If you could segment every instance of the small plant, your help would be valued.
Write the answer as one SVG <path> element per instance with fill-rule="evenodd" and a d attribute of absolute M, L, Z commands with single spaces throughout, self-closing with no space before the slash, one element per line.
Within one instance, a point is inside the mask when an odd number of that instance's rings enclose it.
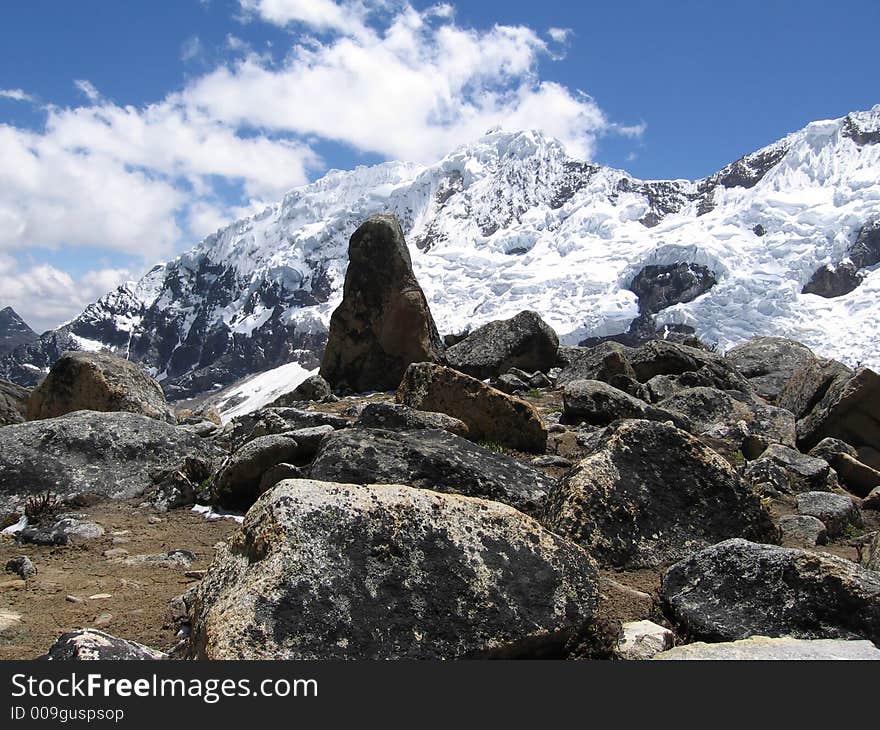
<path fill-rule="evenodd" d="M 28 524 L 33 525 L 50 524 L 54 522 L 61 509 L 61 503 L 50 491 L 46 491 L 45 493 L 31 496 L 26 500 L 24 511 Z"/>
<path fill-rule="evenodd" d="M 502 445 L 496 442 L 486 441 L 481 441 L 478 445 L 487 450 L 497 453 L 504 453 L 504 449 Z"/>
<path fill-rule="evenodd" d="M 531 389 L 524 393 L 525 397 L 536 399 L 542 397 L 542 391 L 538 389 Z"/>

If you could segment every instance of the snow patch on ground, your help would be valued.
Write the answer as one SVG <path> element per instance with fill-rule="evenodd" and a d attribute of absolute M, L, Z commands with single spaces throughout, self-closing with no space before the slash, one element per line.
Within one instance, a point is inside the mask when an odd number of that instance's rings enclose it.
<path fill-rule="evenodd" d="M 242 381 L 227 391 L 216 405 L 224 425 L 236 417 L 259 409 L 269 404 L 282 395 L 293 390 L 308 377 L 317 373 L 317 369 L 307 370 L 298 363 L 294 362 L 252 376 Z"/>

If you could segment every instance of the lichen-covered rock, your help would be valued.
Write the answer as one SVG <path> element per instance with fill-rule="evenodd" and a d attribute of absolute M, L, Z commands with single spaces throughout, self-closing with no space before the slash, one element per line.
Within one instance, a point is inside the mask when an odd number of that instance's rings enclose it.
<path fill-rule="evenodd" d="M 703 546 L 734 536 L 744 536 L 752 539 L 775 540 L 777 532 L 768 513 L 729 463 L 694 437 L 676 428 L 657 422 L 639 420 L 620 422 L 607 428 L 600 438 L 592 453 L 561 479 L 548 496 L 543 522 L 550 529 L 582 545 L 603 565 L 631 568 L 652 567 L 676 560 Z"/>
<path fill-rule="evenodd" d="M 355 422 L 355 426 L 366 428 L 374 428 L 390 430 L 406 430 L 437 429 L 444 430 L 464 438 L 469 437 L 469 429 L 463 421 L 443 413 L 417 410 L 401 404 L 385 403 L 370 403 L 364 406 Z"/>
<path fill-rule="evenodd" d="M 805 515 L 785 515 L 778 520 L 777 524 L 782 532 L 783 538 L 802 545 L 813 546 L 827 543 L 827 530 L 824 523 L 816 517 Z"/>
<path fill-rule="evenodd" d="M 836 486 L 836 479 L 827 461 L 802 454 L 795 449 L 778 444 L 772 444 L 763 452 L 759 458 L 749 463 L 745 470 L 745 474 L 754 484 L 762 481 L 771 481 L 778 490 L 784 493 L 793 493 L 809 491 L 827 491 Z M 782 480 L 761 480 L 757 476 L 768 473 L 770 467 L 776 467 L 781 470 L 784 476 Z"/>
<path fill-rule="evenodd" d="M 27 402 L 30 392 L 27 388 L 22 387 L 8 381 L 0 379 L 0 426 L 24 422 L 27 414 Z"/>
<path fill-rule="evenodd" d="M 654 340 L 643 345 L 627 355 L 630 364 L 640 382 L 645 383 L 658 375 L 680 375 L 687 372 L 697 372 L 705 369 L 713 375 L 716 388 L 727 390 L 738 390 L 744 392 L 752 392 L 752 388 L 746 379 L 735 370 L 721 355 L 685 345 L 662 340 Z"/>
<path fill-rule="evenodd" d="M 873 489 L 880 487 L 880 472 L 846 453 L 839 453 L 830 458 L 830 462 L 838 476 L 847 490 L 860 497 L 867 497 Z"/>
<path fill-rule="evenodd" d="M 691 425 L 689 419 L 682 415 L 670 410 L 653 406 L 601 381 L 593 380 L 575 380 L 567 383 L 563 389 L 563 416 L 566 422 L 571 423 L 585 422 L 592 425 L 605 425 L 620 419 L 638 419 L 660 421 L 672 421 L 678 428 L 689 429 Z"/>
<path fill-rule="evenodd" d="M 163 660 L 168 658 L 167 654 L 132 641 L 118 638 L 96 629 L 88 628 L 62 634 L 41 659 L 53 661 L 114 660 L 128 661 L 139 660 Z"/>
<path fill-rule="evenodd" d="M 328 382 L 318 373 L 307 378 L 291 391 L 280 396 L 272 402 L 271 407 L 287 407 L 299 402 L 321 401 L 332 396 L 332 391 Z"/>
<path fill-rule="evenodd" d="M 818 404 L 834 381 L 840 379 L 848 379 L 852 374 L 852 370 L 840 362 L 832 360 L 819 358 L 812 360 L 806 361 L 791 377 L 777 398 L 777 405 L 791 411 L 798 420 L 804 417 Z"/>
<path fill-rule="evenodd" d="M 468 426 L 470 439 L 476 441 L 488 441 L 519 450 L 534 453 L 545 453 L 547 438 L 547 431 L 540 416 L 533 406 L 521 399 L 505 394 L 451 368 L 429 363 L 415 363 L 408 368 L 397 391 L 397 402 L 419 410 L 441 412 L 459 419 Z"/>
<path fill-rule="evenodd" d="M 337 432 L 326 438 L 310 470 L 311 478 L 329 482 L 369 484 L 374 483 L 401 483 L 414 487 L 490 499 L 510 505 L 527 513 L 537 513 L 553 483 L 546 475 L 507 456 L 486 450 L 446 431 L 423 429 L 411 431 L 393 431 L 357 428 Z"/>
<path fill-rule="evenodd" d="M 47 546 L 63 546 L 101 537 L 105 532 L 102 526 L 92 521 L 85 515 L 70 513 L 60 515 L 49 524 L 29 525 L 14 534 L 15 540 L 20 543 Z"/>
<path fill-rule="evenodd" d="M 335 389 L 349 389 L 356 392 L 392 390 L 397 387 L 407 367 L 414 362 L 437 362 L 442 358 L 443 346 L 424 294 L 413 273 L 410 255 L 398 220 L 392 215 L 371 216 L 351 237 L 348 250 L 349 263 L 343 288 L 343 300 L 331 316 L 328 340 L 320 368 L 320 375 Z"/>
<path fill-rule="evenodd" d="M 725 357 L 754 387 L 759 396 L 774 401 L 782 391 L 792 376 L 799 368 L 816 358 L 809 348 L 795 341 L 780 337 L 757 337 L 746 341 L 728 351 Z"/>
<path fill-rule="evenodd" d="M 216 447 L 184 429 L 138 414 L 123 412 L 111 413 L 80 411 L 60 417 L 11 425 L 0 429 L 0 506 L 9 512 L 29 495 L 50 491 L 62 498 L 84 493 L 93 493 L 112 498 L 131 498 L 152 485 L 152 472 L 168 468 L 190 456 L 210 459 L 222 453 Z"/>
<path fill-rule="evenodd" d="M 754 635 L 811 639 L 826 638 L 864 638 L 877 643 L 880 639 L 880 575 L 845 559 L 830 555 L 755 543 L 740 539 L 731 539 L 704 549 L 670 567 L 663 576 L 660 593 L 671 615 L 692 638 L 711 642 L 744 639 Z"/>
<path fill-rule="evenodd" d="M 282 463 L 296 463 L 300 456 L 301 450 L 297 440 L 285 435 L 271 435 L 259 437 L 247 443 L 231 455 L 229 459 L 217 475 L 212 488 L 214 500 L 221 506 L 228 509 L 246 509 L 252 505 L 260 494 L 261 477 L 270 468 Z"/>
<path fill-rule="evenodd" d="M 880 450 L 880 375 L 867 368 L 861 368 L 849 377 L 838 377 L 832 380 L 821 400 L 797 423 L 798 443 L 804 449 L 811 448 L 827 437 L 837 438 L 855 447 L 864 446 Z"/>
<path fill-rule="evenodd" d="M 132 362 L 103 352 L 67 352 L 56 361 L 49 373 L 30 394 L 27 407 L 28 420 L 52 418 L 76 411 L 85 410 L 109 412 L 121 411 L 135 413 L 175 424 L 176 419 L 164 396 L 161 386 Z"/>
<path fill-rule="evenodd" d="M 759 636 L 754 636 L 749 638 L 731 642 L 712 643 L 698 642 L 678 646 L 653 656 L 654 660 L 686 660 L 709 661 L 715 660 L 746 661 L 755 660 L 759 661 L 848 660 L 880 660 L 880 650 L 872 642 L 863 640 L 825 639 L 797 639 L 789 637 L 774 638 Z"/>
<path fill-rule="evenodd" d="M 863 565 L 868 569 L 880 573 L 880 531 L 878 531 L 873 540 L 864 552 L 863 559 Z"/>
<path fill-rule="evenodd" d="M 35 576 L 38 573 L 36 567 L 29 557 L 25 556 L 18 556 L 7 561 L 5 565 L 5 572 L 16 574 L 23 580 L 27 580 Z"/>
<path fill-rule="evenodd" d="M 346 428 L 350 422 L 345 418 L 334 414 L 303 410 L 291 407 L 268 407 L 234 418 L 229 439 L 233 448 L 238 448 L 248 441 L 263 436 L 287 433 L 307 428 L 315 428 L 328 425 L 335 429 Z"/>
<path fill-rule="evenodd" d="M 629 362 L 628 358 L 634 349 L 613 341 L 607 341 L 593 347 L 560 347 L 558 357 L 563 367 L 557 379 L 557 385 L 561 386 L 576 380 L 596 380 L 607 382 L 611 377 L 619 375 L 635 378 L 636 374 Z"/>
<path fill-rule="evenodd" d="M 858 453 L 856 449 L 850 445 L 838 439 L 830 438 L 825 438 L 815 446 L 809 450 L 808 455 L 815 458 L 823 459 L 834 467 L 834 461 L 839 454 L 845 454 L 854 458 L 858 458 Z"/>
<path fill-rule="evenodd" d="M 598 598 L 598 576 L 588 553 L 542 528 L 537 522 L 509 507 L 493 502 L 393 485 L 363 486 L 304 481 L 284 481 L 260 498 L 247 515 L 240 531 L 219 552 L 193 597 L 191 657 L 209 659 L 417 659 L 562 657 L 592 625 Z"/>
<path fill-rule="evenodd" d="M 530 372 L 539 371 L 545 372 L 555 365 L 559 343 L 557 335 L 550 326 L 546 324 L 536 312 L 524 311 L 509 319 L 490 322 L 474 331 L 467 338 L 446 350 L 446 358 L 449 365 L 459 371 L 480 379 L 498 377 L 514 367 Z"/>
<path fill-rule="evenodd" d="M 797 509 L 800 514 L 814 517 L 820 520 L 826 526 L 829 537 L 835 537 L 841 534 L 849 526 L 862 526 L 862 519 L 860 510 L 850 497 L 843 495 L 820 491 L 818 492 L 805 492 L 797 496 Z"/>

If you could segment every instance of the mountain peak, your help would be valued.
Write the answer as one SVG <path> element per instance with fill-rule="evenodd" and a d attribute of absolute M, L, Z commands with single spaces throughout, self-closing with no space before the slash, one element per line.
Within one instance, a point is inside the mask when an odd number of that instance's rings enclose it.
<path fill-rule="evenodd" d="M 7 355 L 21 345 L 30 343 L 38 339 L 37 335 L 12 308 L 8 306 L 0 310 L 0 356 Z"/>

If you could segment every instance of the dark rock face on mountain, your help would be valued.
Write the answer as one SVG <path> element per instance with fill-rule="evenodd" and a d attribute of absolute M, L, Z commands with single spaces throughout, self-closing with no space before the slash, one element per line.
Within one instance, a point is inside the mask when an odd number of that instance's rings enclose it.
<path fill-rule="evenodd" d="M 65 354 L 55 363 L 47 376 L 31 393 L 28 402 L 28 420 L 57 417 L 77 410 L 112 411 L 123 411 L 137 413 L 176 424 L 176 418 L 166 402 L 161 386 L 131 362 L 106 353 L 88 352 L 71 352 Z"/>
<path fill-rule="evenodd" d="M 548 496 L 543 522 L 549 529 L 582 545 L 601 565 L 632 568 L 657 566 L 686 556 L 696 548 L 734 536 L 762 540 L 775 540 L 776 530 L 760 501 L 725 460 L 692 436 L 671 426 L 651 421 L 623 421 L 609 427 L 601 437 L 593 452 L 561 479 Z"/>
<path fill-rule="evenodd" d="M 796 371 L 816 358 L 810 349 L 799 343 L 789 339 L 778 337 L 758 337 L 749 340 L 733 348 L 726 353 L 725 358 L 747 379 L 761 397 L 775 401 Z"/>
<path fill-rule="evenodd" d="M 292 480 L 282 482 L 256 502 L 232 542 L 222 547 L 193 598 L 191 656 L 208 659 L 418 659 L 563 657 L 592 624 L 598 600 L 598 575 L 586 551 L 544 530 L 537 522 L 509 507 L 498 503 L 400 486 L 363 486 Z"/>
<path fill-rule="evenodd" d="M 510 319 L 494 321 L 477 329 L 461 342 L 449 348 L 446 353 L 447 363 L 455 369 L 479 379 L 497 377 L 514 367 L 531 373 L 537 371 L 545 372 L 555 365 L 559 342 L 556 333 L 535 312 L 524 311 Z"/>
<path fill-rule="evenodd" d="M 689 302 L 707 291 L 716 284 L 716 278 L 713 272 L 706 267 L 698 264 L 684 262 L 668 265 L 653 265 L 644 267 L 633 279 L 628 288 L 637 295 L 640 314 L 654 314 L 674 304 Z"/>
<path fill-rule="evenodd" d="M 352 236 L 349 246 L 349 265 L 343 290 L 343 301 L 331 316 L 330 331 L 320 373 L 333 388 L 363 392 L 373 390 L 385 391 L 397 388 L 407 367 L 414 362 L 436 362 L 441 359 L 443 347 L 423 292 L 413 273 L 410 255 L 399 223 L 393 215 L 379 215 L 369 219 Z"/>
<path fill-rule="evenodd" d="M 28 344 L 38 339 L 38 335 L 31 329 L 10 306 L 0 310 L 0 357 L 7 355 L 20 346 Z"/>
<path fill-rule="evenodd" d="M 91 411 L 79 411 L 60 417 L 0 427 L 0 504 L 11 509 L 30 495 L 48 491 L 63 496 L 91 493 L 113 498 L 130 498 L 151 485 L 151 471 L 167 468 L 191 456 L 209 459 L 222 455 L 217 448 L 185 430 L 143 415 L 125 412 L 107 413 Z"/>
<path fill-rule="evenodd" d="M 311 468 L 310 477 L 321 481 L 364 484 L 379 483 L 399 483 L 418 488 L 490 499 L 510 505 L 526 513 L 536 514 L 554 482 L 549 477 L 507 456 L 486 450 L 446 431 L 426 429 L 411 431 L 397 431 L 357 428 L 336 432 L 325 439 Z"/>
<path fill-rule="evenodd" d="M 88 628 L 62 634 L 41 659 L 52 661 L 79 661 L 102 660 L 106 661 L 163 660 L 170 658 L 164 653 L 135 642 L 118 638 L 96 629 Z"/>
<path fill-rule="evenodd" d="M 26 420 L 27 410 L 27 402 L 30 392 L 29 390 L 8 381 L 0 380 L 0 426 L 8 425 L 14 423 L 20 423 Z"/>
<path fill-rule="evenodd" d="M 802 289 L 802 294 L 814 294 L 826 298 L 833 298 L 843 296 L 853 291 L 861 284 L 863 277 L 859 272 L 857 267 L 848 262 L 842 262 L 835 266 L 825 265 L 816 270 Z"/>
<path fill-rule="evenodd" d="M 544 453 L 548 433 L 540 416 L 534 407 L 525 401 L 492 388 L 476 379 L 444 366 L 427 363 L 415 363 L 408 368 L 395 396 L 399 403 L 420 410 L 441 412 L 463 421 L 468 426 L 470 439 L 477 441 L 488 441 L 531 453 Z"/>
<path fill-rule="evenodd" d="M 691 637 L 708 641 L 731 641 L 756 635 L 773 637 L 788 636 L 807 639 L 830 638 L 864 638 L 877 643 L 880 639 L 880 574 L 835 556 L 754 543 L 740 539 L 731 539 L 705 549 L 672 566 L 663 577 L 661 594 L 673 617 Z"/>

